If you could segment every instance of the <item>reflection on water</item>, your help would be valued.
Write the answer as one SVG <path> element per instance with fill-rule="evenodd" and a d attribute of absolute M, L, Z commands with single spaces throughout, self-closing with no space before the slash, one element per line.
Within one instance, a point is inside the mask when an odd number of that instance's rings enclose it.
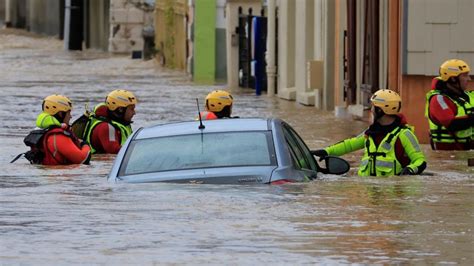
<path fill-rule="evenodd" d="M 258 263 L 307 264 L 473 264 L 473 227 L 474 223 L 473 168 L 467 167 L 467 158 L 474 157 L 472 152 L 433 152 L 423 145 L 430 161 L 426 175 L 414 177 L 395 177 L 382 179 L 360 178 L 355 175 L 361 152 L 345 156 L 353 167 L 347 176 L 320 175 L 320 181 L 282 186 L 231 186 L 156 184 L 108 184 L 105 179 L 115 157 L 110 155 L 96 156 L 90 165 L 49 167 L 30 165 L 23 158 L 14 164 L 7 163 L 18 153 L 26 151 L 22 139 L 33 126 L 43 97 L 52 93 L 61 93 L 70 97 L 74 104 L 73 116 L 78 118 L 87 102 L 90 107 L 103 100 L 109 90 L 125 87 L 135 92 L 139 99 L 134 128 L 172 121 L 193 119 L 197 113 L 194 98 L 199 98 L 202 105 L 206 93 L 221 86 L 194 86 L 180 73 L 158 69 L 152 61 L 142 62 L 97 52 L 69 53 L 61 51 L 61 43 L 55 40 L 8 35 L 0 33 L 0 72 L 2 76 L 1 90 L 3 94 L 0 117 L 4 124 L 0 131 L 0 167 L 0 262 L 7 264 L 165 264 L 169 263 L 186 264 L 253 264 Z M 274 98 L 254 96 L 250 90 L 232 91 L 235 97 L 234 114 L 242 117 L 267 116 L 281 117 L 295 127 L 311 148 L 320 148 L 347 137 L 359 134 L 367 126 L 364 122 L 338 119 L 329 113 Z"/>

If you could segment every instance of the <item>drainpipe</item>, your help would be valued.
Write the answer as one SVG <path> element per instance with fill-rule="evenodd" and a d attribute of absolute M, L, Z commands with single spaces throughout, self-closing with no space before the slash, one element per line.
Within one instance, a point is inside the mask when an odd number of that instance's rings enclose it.
<path fill-rule="evenodd" d="M 267 38 L 267 64 L 266 68 L 267 74 L 267 96 L 275 96 L 275 84 L 276 72 L 275 59 L 276 25 L 275 26 L 276 18 L 276 7 L 275 0 L 268 0 L 268 16 L 267 23 L 268 21 Z"/>
<path fill-rule="evenodd" d="M 64 22 L 64 48 L 65 50 L 69 50 L 69 45 L 70 29 L 71 11 L 71 0 L 66 0 L 65 3 L 65 8 L 64 13 L 65 11 Z"/>

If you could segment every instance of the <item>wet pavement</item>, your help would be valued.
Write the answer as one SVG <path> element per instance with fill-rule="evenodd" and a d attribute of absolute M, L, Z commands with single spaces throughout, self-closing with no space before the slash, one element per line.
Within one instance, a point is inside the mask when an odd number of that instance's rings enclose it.
<path fill-rule="evenodd" d="M 473 167 L 467 167 L 467 159 L 474 157 L 473 152 L 434 152 L 424 145 L 429 165 L 425 175 L 412 177 L 360 178 L 355 175 L 360 152 L 345 156 L 354 168 L 345 176 L 320 175 L 320 179 L 309 183 L 280 186 L 232 186 L 160 184 L 110 184 L 105 180 L 115 156 L 95 156 L 90 165 L 49 167 L 30 165 L 24 158 L 13 164 L 8 163 L 14 156 L 26 150 L 22 138 L 33 128 L 36 116 L 41 110 L 41 100 L 51 93 L 60 93 L 70 97 L 74 103 L 73 118 L 79 117 L 87 103 L 91 107 L 104 100 L 106 94 L 113 89 L 124 88 L 133 91 L 139 99 L 134 128 L 167 122 L 194 119 L 197 113 L 195 97 L 202 102 L 209 91 L 223 86 L 196 86 L 181 72 L 161 69 L 154 61 L 131 60 L 126 56 L 114 56 L 98 51 L 64 52 L 60 41 L 17 31 L 0 30 L 0 90 L 2 94 L 0 117 L 4 126 L 0 128 L 0 167 L 0 264 L 271 264 L 449 264 L 470 265 L 474 263 L 474 226 Z M 284 100 L 255 95 L 249 90 L 231 91 L 235 99 L 234 114 L 243 117 L 281 117 L 296 129 L 311 148 L 320 148 L 347 137 L 357 135 L 367 126 L 366 122 L 335 118 L 332 114 Z"/>

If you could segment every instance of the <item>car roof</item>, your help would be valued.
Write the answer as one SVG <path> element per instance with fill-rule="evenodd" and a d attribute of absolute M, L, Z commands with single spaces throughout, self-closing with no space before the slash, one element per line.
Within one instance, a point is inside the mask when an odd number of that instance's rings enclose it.
<path fill-rule="evenodd" d="M 271 123 L 277 119 L 267 118 L 236 118 L 234 119 L 227 119 L 205 120 L 203 121 L 204 129 L 200 130 L 199 127 L 199 121 L 180 122 L 161 124 L 140 129 L 134 137 L 134 139 L 141 139 L 161 137 L 193 134 L 206 133 L 227 132 L 250 131 L 266 131 L 271 129 Z"/>

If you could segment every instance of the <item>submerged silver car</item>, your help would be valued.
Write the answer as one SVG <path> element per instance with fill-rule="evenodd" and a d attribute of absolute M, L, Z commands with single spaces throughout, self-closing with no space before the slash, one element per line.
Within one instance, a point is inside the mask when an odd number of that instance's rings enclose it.
<path fill-rule="evenodd" d="M 322 168 L 318 165 L 317 160 L 301 138 L 291 126 L 282 120 L 274 118 L 266 119 L 253 118 L 249 119 L 230 119 L 207 120 L 202 123 L 195 121 L 164 124 L 138 129 L 125 143 L 116 158 L 108 178 L 112 182 L 128 182 L 133 183 L 158 182 L 199 183 L 226 184 L 251 184 L 255 183 L 272 184 L 307 181 L 317 178 L 318 172 L 337 174 L 343 174 L 349 170 L 349 164 L 342 159 L 330 156 L 325 158 L 326 168 Z"/>

